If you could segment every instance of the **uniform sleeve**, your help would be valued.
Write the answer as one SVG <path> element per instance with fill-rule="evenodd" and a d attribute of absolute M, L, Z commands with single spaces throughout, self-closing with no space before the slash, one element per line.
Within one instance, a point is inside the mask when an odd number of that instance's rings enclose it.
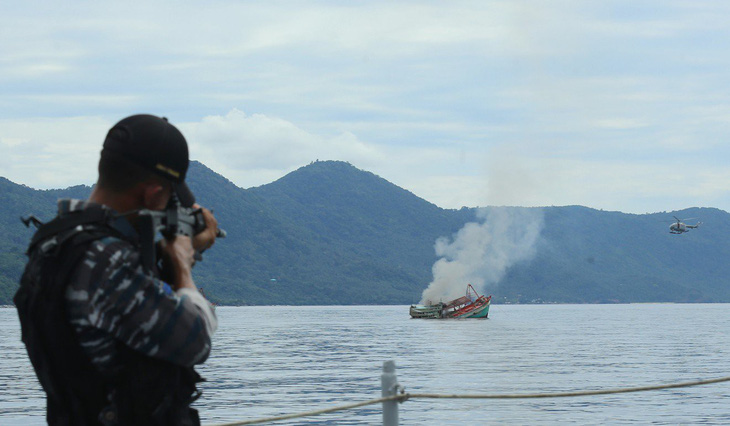
<path fill-rule="evenodd" d="M 199 310 L 204 319 L 207 331 L 210 337 L 214 334 L 218 327 L 217 319 L 213 305 L 212 306 L 199 291 L 189 288 L 182 288 L 175 291 L 179 297 L 187 296 L 190 300 Z"/>
<path fill-rule="evenodd" d="M 207 306 L 207 311 L 195 296 L 199 292 L 173 292 L 167 284 L 156 278 L 145 274 L 140 262 L 138 253 L 128 245 L 122 243 L 105 246 L 101 252 L 87 259 L 79 272 L 80 278 L 88 280 L 88 316 L 89 325 L 110 334 L 129 347 L 151 357 L 163 359 L 179 365 L 190 366 L 204 362 L 210 353 L 212 334 L 217 325 L 214 313 L 204 298 L 200 297 Z"/>

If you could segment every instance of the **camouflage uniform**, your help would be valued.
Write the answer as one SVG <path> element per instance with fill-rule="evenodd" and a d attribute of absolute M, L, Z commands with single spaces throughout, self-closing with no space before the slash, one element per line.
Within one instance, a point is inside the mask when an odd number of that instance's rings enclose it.
<path fill-rule="evenodd" d="M 143 271 L 138 248 L 128 241 L 109 236 L 93 242 L 72 274 L 65 295 L 68 320 L 76 332 L 81 346 L 92 362 L 101 371 L 113 371 L 118 367 L 117 346 L 118 341 L 147 356 L 170 362 L 177 365 L 190 366 L 204 362 L 210 353 L 212 335 L 217 327 L 217 321 L 212 307 L 197 290 L 184 288 L 174 291 L 167 283 Z M 108 207 L 79 200 L 59 200 L 59 216 L 82 209 L 108 209 Z M 119 226 L 130 240 L 136 240 L 136 231 L 123 219 L 127 226 Z"/>
<path fill-rule="evenodd" d="M 208 358 L 217 321 L 212 307 L 194 287 L 174 290 L 160 278 L 152 261 L 153 232 L 138 234 L 127 218 L 102 205 L 78 200 L 60 200 L 58 217 L 38 227 L 28 247 L 28 260 L 14 299 L 21 325 L 22 335 L 30 360 L 47 397 L 47 420 L 49 424 L 67 426 L 106 425 L 158 425 L 192 426 L 200 424 L 198 413 L 191 405 L 200 394 L 196 384 L 203 380 L 192 367 Z M 185 182 L 189 161 L 187 142 L 182 134 L 163 117 L 139 114 L 120 120 L 107 134 L 100 157 L 98 189 L 90 196 L 95 200 L 109 198 L 113 206 L 127 205 L 112 198 L 118 195 L 134 195 L 138 187 L 127 184 L 143 184 L 151 199 L 131 199 L 130 208 L 160 208 L 165 196 L 188 209 L 195 204 L 195 198 Z M 164 180 L 170 185 L 145 177 L 147 172 Z M 152 218 L 142 215 L 140 221 Z"/>

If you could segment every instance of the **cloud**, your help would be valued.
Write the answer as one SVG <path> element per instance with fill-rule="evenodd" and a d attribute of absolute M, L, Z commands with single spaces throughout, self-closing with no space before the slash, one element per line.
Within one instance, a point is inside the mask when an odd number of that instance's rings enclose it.
<path fill-rule="evenodd" d="M 471 178 L 460 177 L 458 172 L 467 167 L 464 157 L 447 148 L 426 148 L 416 145 L 410 147 L 382 145 L 361 140 L 356 134 L 346 131 L 333 134 L 322 134 L 309 131 L 287 120 L 262 114 L 248 114 L 234 108 L 225 115 L 207 116 L 198 121 L 180 122 L 172 121 L 185 135 L 190 147 L 191 158 L 200 161 L 244 188 L 269 183 L 314 160 L 332 159 L 346 161 L 375 173 L 429 200 L 449 207 L 452 202 L 460 205 L 470 205 L 468 197 L 451 187 L 448 182 L 470 188 L 474 182 Z M 100 117 L 73 117 L 69 118 L 6 119 L 0 121 L 0 166 L 3 176 L 16 182 L 43 189 L 93 183 L 96 178 L 96 165 L 106 131 L 121 117 L 110 120 Z"/>
<path fill-rule="evenodd" d="M 56 119 L 0 120 L 0 167 L 4 176 L 16 182 L 37 188 L 61 188 L 81 184 L 92 184 L 96 179 L 96 167 L 104 136 L 113 123 L 97 117 L 73 117 Z"/>
<path fill-rule="evenodd" d="M 730 195 L 730 172 L 724 164 L 707 165 L 699 167 L 691 158 L 674 158 L 652 161 L 621 158 L 605 159 L 593 159 L 578 157 L 559 157 L 547 158 L 504 148 L 493 150 L 487 169 L 487 205 L 506 206 L 547 206 L 580 205 L 609 210 L 619 210 L 632 213 L 648 213 L 696 206 L 700 207 L 725 205 Z M 630 206 L 621 208 L 616 206 Z"/>
<path fill-rule="evenodd" d="M 706 203 L 729 198 L 730 188 L 708 176 L 723 176 L 722 159 L 730 155 L 725 139 L 730 127 L 730 88 L 725 74 L 730 60 L 724 49 L 730 30 L 727 4 L 675 1 L 590 3 L 568 0 L 546 3 L 527 1 L 382 2 L 236 2 L 182 3 L 169 1 L 101 4 L 85 0 L 70 5 L 18 2 L 5 4 L 0 19 L 0 118 L 1 172 L 27 184 L 44 187 L 92 181 L 97 152 L 107 128 L 121 117 L 143 111 L 167 116 L 190 136 L 192 155 L 244 187 L 264 184 L 314 159 L 341 159 L 370 170 L 445 208 L 496 203 L 580 204 L 630 211 L 644 210 L 651 199 L 656 211 L 678 202 Z M 698 184 L 680 192 L 665 191 L 662 183 L 674 179 Z M 92 154 L 71 156 L 80 140 Z M 76 168 L 67 172 L 63 165 L 74 156 Z M 500 188 L 513 188 L 510 196 L 494 192 Z M 78 132 L 65 130 L 69 122 Z M 514 152 L 499 151 L 509 145 Z"/>
<path fill-rule="evenodd" d="M 325 133 L 314 132 L 285 119 L 233 109 L 224 115 L 207 116 L 198 121 L 174 122 L 189 140 L 191 156 L 244 188 L 266 184 L 316 159 L 331 159 L 348 161 L 358 167 L 371 171 L 429 201 L 446 208 L 453 208 L 495 205 L 522 206 L 570 205 L 578 204 L 596 208 L 641 213 L 684 208 L 690 206 L 730 206 L 730 173 L 719 155 L 714 163 L 707 164 L 702 147 L 690 149 L 684 141 L 692 138 L 679 135 L 653 150 L 643 151 L 647 158 L 624 158 L 630 151 L 618 150 L 610 156 L 604 153 L 610 146 L 578 144 L 572 149 L 552 150 L 536 141 L 524 140 L 515 145 L 500 145 L 485 148 L 465 143 L 448 143 L 427 147 L 417 144 L 390 145 L 372 142 L 353 132 Z M 0 120 L 0 168 L 4 177 L 37 188 L 55 188 L 94 183 L 99 152 L 107 130 L 117 121 L 98 117 L 73 117 L 69 118 L 10 119 Z M 662 147 L 683 155 L 665 155 Z"/>
<path fill-rule="evenodd" d="M 360 141 L 354 134 L 346 132 L 330 136 L 319 135 L 308 132 L 292 123 L 282 119 L 261 114 L 248 115 L 236 108 L 223 116 L 208 116 L 198 123 L 185 123 L 180 126 L 189 141 L 193 157 L 222 173 L 238 184 L 245 187 L 256 186 L 267 183 L 299 167 L 317 159 L 332 159 L 348 161 L 365 166 L 377 163 L 382 159 L 383 153 L 376 147 Z"/>

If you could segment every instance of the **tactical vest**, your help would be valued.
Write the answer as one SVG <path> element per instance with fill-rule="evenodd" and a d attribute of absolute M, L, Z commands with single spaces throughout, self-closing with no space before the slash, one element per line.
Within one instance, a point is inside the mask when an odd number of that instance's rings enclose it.
<path fill-rule="evenodd" d="M 63 215 L 40 227 L 31 241 L 28 251 L 29 261 L 22 276 L 20 286 L 14 298 L 22 329 L 22 338 L 37 376 L 47 396 L 47 422 L 52 425 L 200 425 L 198 413 L 189 406 L 200 395 L 195 384 L 202 380 L 192 367 L 184 367 L 145 356 L 118 342 L 117 347 L 123 368 L 111 373 L 102 373 L 92 364 L 80 345 L 75 331 L 68 322 L 65 307 L 65 291 L 73 271 L 93 241 L 109 236 L 122 238 L 104 210 L 93 208 Z"/>

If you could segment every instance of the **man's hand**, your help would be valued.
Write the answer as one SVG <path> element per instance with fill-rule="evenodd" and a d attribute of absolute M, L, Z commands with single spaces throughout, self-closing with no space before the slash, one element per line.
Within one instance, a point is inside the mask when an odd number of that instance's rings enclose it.
<path fill-rule="evenodd" d="M 195 250 L 201 252 L 211 247 L 215 242 L 217 234 L 217 221 L 210 210 L 204 208 L 197 204 L 193 204 L 193 208 L 198 209 L 199 207 L 202 211 L 206 226 L 206 229 L 194 236 L 192 244 Z"/>
<path fill-rule="evenodd" d="M 170 283 L 175 290 L 185 287 L 196 289 L 192 277 L 192 267 L 195 261 L 194 258 L 195 252 L 191 238 L 186 236 L 179 235 L 172 240 L 163 239 L 160 243 L 164 265 L 164 269 L 168 271 L 171 281 Z"/>

